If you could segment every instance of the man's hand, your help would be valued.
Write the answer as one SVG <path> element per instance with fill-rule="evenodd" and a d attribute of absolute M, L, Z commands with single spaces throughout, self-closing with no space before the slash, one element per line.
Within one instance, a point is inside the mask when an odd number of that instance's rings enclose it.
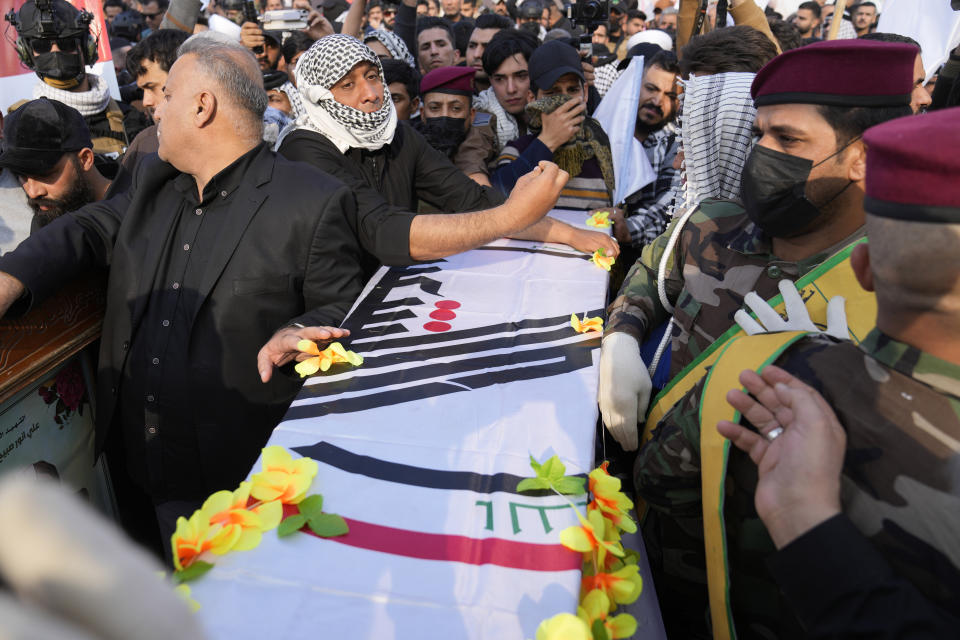
<path fill-rule="evenodd" d="M 748 456 L 758 465 L 758 482 L 754 504 L 777 547 L 781 548 L 819 524 L 840 512 L 840 479 L 846 447 L 846 434 L 832 410 L 820 394 L 782 369 L 772 365 L 764 368 L 761 375 L 749 370 L 743 371 L 738 378 L 753 397 L 734 389 L 727 394 L 727 401 L 759 430 L 760 434 L 728 421 L 720 421 L 715 428 Z"/>
<path fill-rule="evenodd" d="M 557 165 L 551 162 L 541 161 L 535 169 L 518 179 L 506 202 L 502 206 L 518 231 L 525 229 L 539 220 L 554 207 L 562 189 L 569 179 L 569 174 L 559 169 Z"/>
<path fill-rule="evenodd" d="M 616 240 L 605 233 L 597 231 L 575 228 L 571 228 L 570 236 L 566 244 L 583 253 L 592 254 L 598 249 L 604 249 L 606 255 L 615 257 L 619 255 L 620 249 L 618 242 Z"/>
<path fill-rule="evenodd" d="M 644 421 L 652 389 L 652 383 L 647 367 L 641 358 L 639 344 L 635 338 L 623 332 L 616 332 L 603 337 L 601 349 L 598 399 L 603 423 L 611 434 L 626 451 L 638 449 L 638 425 Z"/>
<path fill-rule="evenodd" d="M 758 316 L 756 321 L 744 310 L 738 310 L 735 314 L 734 319 L 747 335 L 785 331 L 807 331 L 813 333 L 821 333 L 820 329 L 813 323 L 803 300 L 794 283 L 784 278 L 778 284 L 784 304 L 786 320 L 755 292 L 747 293 L 743 302 Z M 835 296 L 827 302 L 827 328 L 821 332 L 844 341 L 849 338 L 848 327 L 845 312 L 845 299 L 841 296 Z"/>
<path fill-rule="evenodd" d="M 244 22 L 241 27 L 241 42 L 243 46 L 251 50 L 259 46 L 264 46 L 265 40 L 260 25 L 254 22 Z"/>
<path fill-rule="evenodd" d="M 335 33 L 334 29 L 331 24 L 322 14 L 315 10 L 310 10 L 306 19 L 308 26 L 304 31 L 310 38 L 316 40 Z"/>
<path fill-rule="evenodd" d="M 626 218 L 624 210 L 617 207 L 607 208 L 612 212 L 608 218 L 613 224 L 613 235 L 620 244 L 630 244 L 631 239 L 629 230 L 625 222 Z"/>
<path fill-rule="evenodd" d="M 542 131 L 537 138 L 553 152 L 572 139 L 578 133 L 585 117 L 585 104 L 579 99 L 571 99 L 549 114 L 542 114 Z"/>
<path fill-rule="evenodd" d="M 300 340 L 312 340 L 318 342 L 326 342 L 351 335 L 349 330 L 332 327 L 299 327 L 291 326 L 279 330 L 263 347 L 258 354 L 257 359 L 258 369 L 262 382 L 266 383 L 271 379 L 274 366 L 280 367 L 294 360 L 303 360 L 310 356 L 299 351 L 296 346 Z"/>
<path fill-rule="evenodd" d="M 0 317 L 3 317 L 9 308 L 24 292 L 24 286 L 18 279 L 4 272 L 0 272 Z"/>

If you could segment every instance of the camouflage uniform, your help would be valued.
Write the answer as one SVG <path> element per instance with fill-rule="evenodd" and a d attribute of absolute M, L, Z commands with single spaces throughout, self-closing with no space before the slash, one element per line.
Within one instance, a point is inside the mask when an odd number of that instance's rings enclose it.
<path fill-rule="evenodd" d="M 665 287 L 667 299 L 675 306 L 670 376 L 675 376 L 735 323 L 733 316 L 743 305 L 743 297 L 753 290 L 766 300 L 779 294 L 778 283 L 781 279 L 797 280 L 830 256 L 864 235 L 863 227 L 838 244 L 799 262 L 782 261 L 773 255 L 771 241 L 749 219 L 741 206 L 735 202 L 709 199 L 704 201 L 688 221 L 675 247 L 673 259 L 668 263 Z M 616 298 L 609 307 L 606 334 L 620 331 L 628 333 L 643 343 L 653 331 L 667 321 L 671 315 L 662 307 L 657 291 L 657 276 L 659 264 L 677 221 L 675 220 L 662 235 L 645 247 L 640 258 L 630 271 Z"/>
<path fill-rule="evenodd" d="M 896 341 L 874 329 L 859 347 L 822 336 L 809 336 L 789 347 L 775 363 L 819 391 L 833 408 L 847 432 L 847 451 L 842 481 L 842 503 L 844 514 L 877 550 L 896 575 L 914 586 L 930 604 L 954 616 L 960 609 L 960 459 L 960 367 Z M 706 590 L 700 470 L 700 401 L 703 380 L 662 419 L 635 461 L 634 478 L 638 493 L 652 509 L 643 527 L 643 537 L 652 551 L 651 562 L 664 577 L 656 582 L 658 592 L 682 593 L 694 610 L 706 604 Z M 757 468 L 743 452 L 731 446 L 727 470 L 725 521 L 733 617 L 739 637 L 805 637 L 788 603 L 783 600 L 766 565 L 776 550 L 754 508 Z M 689 620 L 704 621 L 703 609 L 690 616 Z"/>

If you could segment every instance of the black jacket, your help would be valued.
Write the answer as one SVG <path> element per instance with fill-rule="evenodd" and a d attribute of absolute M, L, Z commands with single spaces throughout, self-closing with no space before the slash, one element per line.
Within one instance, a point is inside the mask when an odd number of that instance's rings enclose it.
<path fill-rule="evenodd" d="M 299 380 L 276 374 L 267 385 L 260 382 L 255 355 L 277 330 L 295 321 L 307 325 L 338 325 L 363 287 L 356 239 L 354 198 L 341 182 L 308 166 L 288 161 L 261 147 L 228 211 L 234 220 L 219 237 L 197 292 L 200 301 L 190 331 L 188 385 L 203 468 L 204 487 L 198 487 L 198 498 L 214 490 L 232 488 L 244 477 L 300 387 Z M 11 312 L 21 312 L 46 297 L 77 272 L 99 265 L 110 268 L 97 380 L 97 448 L 101 450 L 118 405 L 118 392 L 133 333 L 139 329 L 154 278 L 183 197 L 172 185 L 179 172 L 152 153 L 139 162 L 129 190 L 59 218 L 0 259 L 0 269 L 22 280 L 28 291 Z"/>
<path fill-rule="evenodd" d="M 297 130 L 286 137 L 278 151 L 287 158 L 308 163 L 334 176 L 349 187 L 357 200 L 359 242 L 373 257 L 372 263 L 381 262 L 388 265 L 406 265 L 414 263 L 409 254 L 409 234 L 410 226 L 421 199 L 442 212 L 463 212 L 487 209 L 502 203 L 503 197 L 494 190 L 479 185 L 454 166 L 446 156 L 431 147 L 423 137 L 406 123 L 399 123 L 391 144 L 375 151 L 348 149 L 345 155 L 323 135 L 309 130 Z"/>

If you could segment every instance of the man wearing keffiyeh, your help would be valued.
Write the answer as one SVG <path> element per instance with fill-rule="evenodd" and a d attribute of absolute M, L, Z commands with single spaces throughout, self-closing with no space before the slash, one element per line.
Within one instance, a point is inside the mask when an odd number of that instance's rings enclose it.
<path fill-rule="evenodd" d="M 355 196 L 359 209 L 358 234 L 368 258 L 366 266 L 371 271 L 380 262 L 394 265 L 433 259 L 470 249 L 502 236 L 565 242 L 590 253 L 602 245 L 612 251 L 616 247 L 605 234 L 579 230 L 542 215 L 552 208 L 567 176 L 551 163 L 542 163 L 522 180 L 505 203 L 497 193 L 470 180 L 408 124 L 398 122 L 378 57 L 367 46 L 347 35 L 331 35 L 316 42 L 299 60 L 296 75 L 306 113 L 281 139 L 279 151 L 288 158 L 313 164 L 349 185 Z M 415 215 L 420 199 L 442 211 L 468 211 L 475 212 L 443 215 Z"/>

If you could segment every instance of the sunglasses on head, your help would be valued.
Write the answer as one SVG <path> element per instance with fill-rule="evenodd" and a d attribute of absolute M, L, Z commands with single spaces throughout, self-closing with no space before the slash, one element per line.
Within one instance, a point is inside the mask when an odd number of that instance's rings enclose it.
<path fill-rule="evenodd" d="M 394 10 L 383 10 L 382 12 L 384 16 L 395 15 L 396 13 L 396 11 Z"/>
<path fill-rule="evenodd" d="M 51 52 L 53 44 L 56 44 L 60 52 L 67 53 L 76 53 L 79 49 L 79 39 L 75 38 L 64 38 L 62 39 L 35 39 L 31 42 L 31 46 L 35 54 L 43 54 Z"/>
<path fill-rule="evenodd" d="M 151 18 L 155 18 L 161 15 L 163 13 L 158 11 L 159 12 L 153 13 L 142 13 L 142 17 L 150 19 Z"/>

